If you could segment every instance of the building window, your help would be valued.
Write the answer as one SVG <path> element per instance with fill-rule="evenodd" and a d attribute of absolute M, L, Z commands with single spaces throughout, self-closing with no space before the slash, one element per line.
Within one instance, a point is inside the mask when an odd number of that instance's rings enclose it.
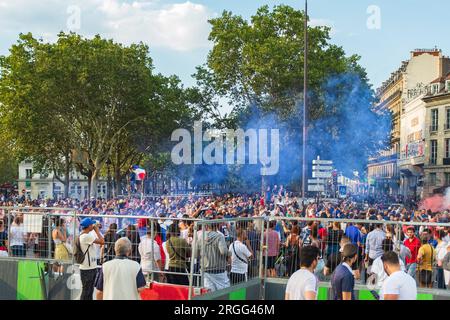
<path fill-rule="evenodd" d="M 32 169 L 26 169 L 26 179 L 32 179 Z"/>
<path fill-rule="evenodd" d="M 445 158 L 450 158 L 450 139 L 445 139 Z"/>
<path fill-rule="evenodd" d="M 446 83 L 446 90 L 447 92 L 450 91 L 450 80 L 447 80 Z"/>
<path fill-rule="evenodd" d="M 431 112 L 431 131 L 437 131 L 438 129 L 438 109 L 432 109 Z"/>
<path fill-rule="evenodd" d="M 436 94 L 439 93 L 439 84 L 434 84 L 432 87 L 432 94 Z"/>
<path fill-rule="evenodd" d="M 446 110 L 446 117 L 445 130 L 449 130 L 450 128 L 450 107 L 447 107 Z"/>
<path fill-rule="evenodd" d="M 430 173 L 429 178 L 429 185 L 432 186 L 436 186 L 436 173 Z"/>
<path fill-rule="evenodd" d="M 431 146 L 430 163 L 432 165 L 436 165 L 437 163 L 437 146 L 438 148 L 437 140 L 431 140 Z"/>
<path fill-rule="evenodd" d="M 445 186 L 450 186 L 450 173 L 445 173 Z"/>

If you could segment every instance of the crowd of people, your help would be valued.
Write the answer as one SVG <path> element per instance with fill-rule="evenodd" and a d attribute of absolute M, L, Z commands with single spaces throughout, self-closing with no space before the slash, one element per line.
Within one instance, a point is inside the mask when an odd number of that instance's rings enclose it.
<path fill-rule="evenodd" d="M 147 279 L 188 286 L 191 266 L 195 275 L 193 283 L 214 291 L 257 277 L 261 262 L 269 277 L 304 278 L 309 284 L 302 286 L 310 289 L 312 282 L 310 272 L 318 280 L 338 283 L 338 275 L 347 275 L 341 267 L 350 268 L 354 280 L 346 282 L 344 286 L 357 280 L 380 290 L 390 277 L 386 271 L 397 266 L 392 264 L 394 253 L 398 256 L 399 268 L 409 275 L 419 287 L 446 289 L 449 285 L 449 266 L 450 236 L 448 227 L 427 226 L 427 223 L 449 223 L 449 213 L 405 208 L 399 205 L 357 203 L 351 199 L 323 202 L 303 201 L 281 188 L 263 194 L 233 194 L 202 196 L 129 197 L 112 199 L 91 199 L 82 201 L 71 199 L 49 200 L 24 200 L 20 203 L 6 198 L 0 205 L 16 208 L 0 210 L 0 255 L 25 257 L 30 250 L 37 257 L 50 257 L 63 262 L 84 253 L 80 266 L 83 288 L 82 299 L 92 299 L 94 287 L 104 288 L 97 283 L 103 265 L 117 259 L 116 244 L 119 239 L 127 238 L 131 248 L 126 255 L 140 266 L 140 270 Z M 42 232 L 27 232 L 24 221 L 27 209 L 32 207 L 47 213 L 47 208 L 56 207 L 61 209 L 51 211 L 51 215 L 43 217 Z M 290 297 L 311 298 L 309 293 L 296 294 L 289 284 Z M 348 299 L 347 291 L 339 289 L 335 295 L 336 299 Z M 54 272 L 63 273 L 63 263 L 54 265 Z M 122 240 L 122 247 L 128 247 L 128 241 Z M 194 231 L 195 219 L 201 222 Z M 410 224 L 411 222 L 423 222 L 421 226 Z M 319 219 L 334 219 L 331 222 Z"/>

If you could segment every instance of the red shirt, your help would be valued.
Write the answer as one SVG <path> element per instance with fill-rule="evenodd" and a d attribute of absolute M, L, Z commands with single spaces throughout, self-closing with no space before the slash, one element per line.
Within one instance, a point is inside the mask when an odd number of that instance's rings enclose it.
<path fill-rule="evenodd" d="M 404 244 L 406 247 L 410 249 L 411 253 L 411 258 L 406 257 L 406 264 L 416 263 L 417 261 L 417 257 L 419 249 L 421 245 L 421 243 L 419 239 L 415 236 L 411 242 L 411 239 L 405 239 Z"/>
<path fill-rule="evenodd" d="M 318 231 L 318 235 L 321 241 L 321 250 L 325 250 L 326 244 L 326 240 L 325 242 L 328 233 L 326 229 L 327 228 L 320 228 Z"/>
<path fill-rule="evenodd" d="M 165 263 L 165 253 L 162 244 L 162 240 L 159 234 L 157 235 L 156 235 L 154 240 L 155 240 L 159 247 L 160 251 L 161 258 L 161 262 L 164 267 Z"/>

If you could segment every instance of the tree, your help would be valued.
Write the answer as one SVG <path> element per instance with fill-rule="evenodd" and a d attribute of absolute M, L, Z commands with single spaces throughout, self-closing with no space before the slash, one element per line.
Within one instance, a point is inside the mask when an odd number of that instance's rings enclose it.
<path fill-rule="evenodd" d="M 57 179 L 65 183 L 67 196 L 71 168 L 75 168 L 88 178 L 90 195 L 96 197 L 97 180 L 104 171 L 107 160 L 112 163 L 116 185 L 116 195 L 120 188 L 120 182 L 127 173 L 130 165 L 138 163 L 146 153 L 168 152 L 170 133 L 176 128 L 192 122 L 197 113 L 196 104 L 199 99 L 198 91 L 191 88 L 185 89 L 176 76 L 152 75 L 153 64 L 146 45 L 139 43 L 127 47 L 98 36 L 88 39 L 73 33 L 59 33 L 57 42 L 50 44 L 33 38 L 32 34 L 20 35 L 18 43 L 11 48 L 10 54 L 0 59 L 0 119 L 6 130 L 5 138 L 14 146 L 15 154 L 20 159 L 31 159 L 39 171 L 53 171 Z"/>
<path fill-rule="evenodd" d="M 202 94 L 211 107 L 210 111 L 219 126 L 230 125 L 245 128 L 279 128 L 282 141 L 280 148 L 280 170 L 278 183 L 287 183 L 297 181 L 300 174 L 302 150 L 302 120 L 304 60 L 304 25 L 305 13 L 284 5 L 279 5 L 270 10 L 268 6 L 263 6 L 248 20 L 225 10 L 221 16 L 210 20 L 212 28 L 209 38 L 213 43 L 213 47 L 209 53 L 205 64 L 198 67 L 195 76 Z M 385 142 L 389 132 L 389 117 L 379 116 L 371 110 L 374 100 L 374 94 L 369 84 L 365 70 L 358 63 L 360 58 L 356 55 L 346 56 L 344 49 L 330 43 L 330 27 L 309 27 L 308 94 L 308 163 L 318 155 L 333 158 L 348 171 L 353 167 L 360 169 L 367 160 L 367 155 Z M 220 118 L 215 111 L 225 98 L 234 109 L 226 119 Z M 362 127 L 365 137 L 352 145 L 352 139 Z M 345 158 L 347 152 L 353 152 L 354 156 Z M 253 181 L 252 174 L 243 176 Z M 342 120 L 351 122 L 350 127 Z M 247 170 L 244 165 L 240 170 Z M 350 160 L 346 165 L 344 159 Z"/>
<path fill-rule="evenodd" d="M 296 10 L 289 6 L 281 5 L 270 11 L 268 6 L 261 6 L 249 22 L 239 16 L 234 15 L 230 12 L 224 11 L 221 17 L 209 20 L 212 28 L 209 38 L 215 44 L 209 54 L 205 65 L 197 68 L 196 77 L 201 88 L 208 93 L 212 87 L 218 96 L 226 96 L 236 109 L 245 108 L 251 104 L 256 104 L 269 111 L 274 111 L 285 119 L 292 116 L 303 91 L 303 69 L 304 59 L 303 55 L 304 41 L 304 12 Z M 309 27 L 309 49 L 310 53 L 309 68 L 309 84 L 312 90 L 319 89 L 325 79 L 330 75 L 341 73 L 346 71 L 349 64 L 358 59 L 356 56 L 346 57 L 343 48 L 329 43 L 329 27 Z M 311 108 L 310 116 L 317 119 L 321 114 L 320 105 L 315 104 L 315 108 Z"/>
<path fill-rule="evenodd" d="M 34 39 L 31 34 L 21 35 L 17 44 L 10 49 L 10 55 L 0 58 L 0 118 L 4 138 L 9 144 L 12 155 L 20 161 L 27 159 L 33 160 L 35 171 L 46 172 L 53 172 L 56 179 L 62 182 L 65 186 L 65 196 L 68 197 L 69 175 L 72 168 L 71 157 L 70 153 L 73 146 L 67 136 L 70 131 L 53 111 L 50 96 L 46 94 L 49 88 L 45 88 L 46 77 L 51 70 L 46 69 L 49 46 L 41 43 Z"/>

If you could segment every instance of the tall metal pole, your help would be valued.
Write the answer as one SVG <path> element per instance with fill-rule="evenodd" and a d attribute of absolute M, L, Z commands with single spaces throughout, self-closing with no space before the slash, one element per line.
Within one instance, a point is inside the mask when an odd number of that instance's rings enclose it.
<path fill-rule="evenodd" d="M 307 64 L 308 52 L 307 54 L 308 48 L 308 14 L 307 7 L 308 9 L 307 0 L 305 0 L 305 9 L 304 32 L 304 89 L 303 96 L 304 103 L 303 114 L 303 136 L 302 157 L 303 155 L 302 164 L 302 198 L 305 198 L 306 182 L 307 163 L 306 162 L 306 152 L 307 130 Z"/>

